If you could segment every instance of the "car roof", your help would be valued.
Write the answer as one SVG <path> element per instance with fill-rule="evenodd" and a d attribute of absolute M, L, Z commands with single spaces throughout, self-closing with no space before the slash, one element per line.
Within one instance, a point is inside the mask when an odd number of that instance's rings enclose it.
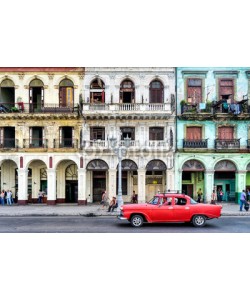
<path fill-rule="evenodd" d="M 158 193 L 154 196 L 169 197 L 174 197 L 172 196 L 176 197 L 180 197 L 179 196 L 185 197 L 186 195 L 183 193 Z"/>

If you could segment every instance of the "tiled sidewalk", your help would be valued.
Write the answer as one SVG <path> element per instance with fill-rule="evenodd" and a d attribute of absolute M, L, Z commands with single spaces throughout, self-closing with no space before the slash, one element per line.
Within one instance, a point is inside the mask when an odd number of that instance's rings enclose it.
<path fill-rule="evenodd" d="M 91 204 L 84 206 L 80 206 L 76 204 L 58 204 L 54 206 L 49 206 L 45 204 L 30 204 L 22 206 L 18 205 L 6 206 L 0 206 L 0 216 L 82 216 L 109 216 L 111 215 L 116 216 L 118 212 L 112 212 L 114 213 L 107 212 L 107 208 L 103 209 L 101 205 Z M 222 215 L 227 216 L 250 216 L 250 211 L 246 212 L 247 211 L 239 212 L 239 205 L 235 204 L 227 203 L 223 203 Z"/>

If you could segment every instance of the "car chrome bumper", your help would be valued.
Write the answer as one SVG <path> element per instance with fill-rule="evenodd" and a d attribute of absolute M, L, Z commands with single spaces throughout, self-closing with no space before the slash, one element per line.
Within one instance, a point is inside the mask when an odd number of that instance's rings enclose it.
<path fill-rule="evenodd" d="M 117 216 L 118 219 L 122 221 L 124 221 L 124 220 L 128 221 L 128 219 L 124 217 L 119 215 L 120 216 Z"/>

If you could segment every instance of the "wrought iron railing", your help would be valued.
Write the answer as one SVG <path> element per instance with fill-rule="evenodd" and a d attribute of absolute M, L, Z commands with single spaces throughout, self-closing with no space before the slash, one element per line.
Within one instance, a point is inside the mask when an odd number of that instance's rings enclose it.
<path fill-rule="evenodd" d="M 77 139 L 64 138 L 60 140 L 58 139 L 54 139 L 53 143 L 53 147 L 56 148 L 72 148 L 77 149 L 78 147 L 78 139 Z"/>
<path fill-rule="evenodd" d="M 239 149 L 240 147 L 240 139 L 215 139 L 215 149 Z"/>
<path fill-rule="evenodd" d="M 193 140 L 183 139 L 183 148 L 207 148 L 207 139 L 195 140 Z"/>
<path fill-rule="evenodd" d="M 24 139 L 23 142 L 23 148 L 47 148 L 48 146 L 48 140 L 46 139 L 33 138 L 29 139 Z"/>

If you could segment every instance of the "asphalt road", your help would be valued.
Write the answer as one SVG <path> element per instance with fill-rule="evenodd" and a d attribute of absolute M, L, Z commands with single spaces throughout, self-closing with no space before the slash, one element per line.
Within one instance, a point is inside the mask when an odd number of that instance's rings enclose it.
<path fill-rule="evenodd" d="M 26 217 L 0 217 L 0 233 L 250 233 L 250 217 L 248 216 L 233 217 L 225 216 L 220 218 L 207 221 L 206 227 L 200 228 L 196 228 L 189 224 L 146 224 L 140 228 L 133 228 L 128 222 L 120 221 L 115 217 L 84 217 L 80 216 L 70 217 L 65 216 L 39 217 L 33 217 L 30 216 Z"/>

